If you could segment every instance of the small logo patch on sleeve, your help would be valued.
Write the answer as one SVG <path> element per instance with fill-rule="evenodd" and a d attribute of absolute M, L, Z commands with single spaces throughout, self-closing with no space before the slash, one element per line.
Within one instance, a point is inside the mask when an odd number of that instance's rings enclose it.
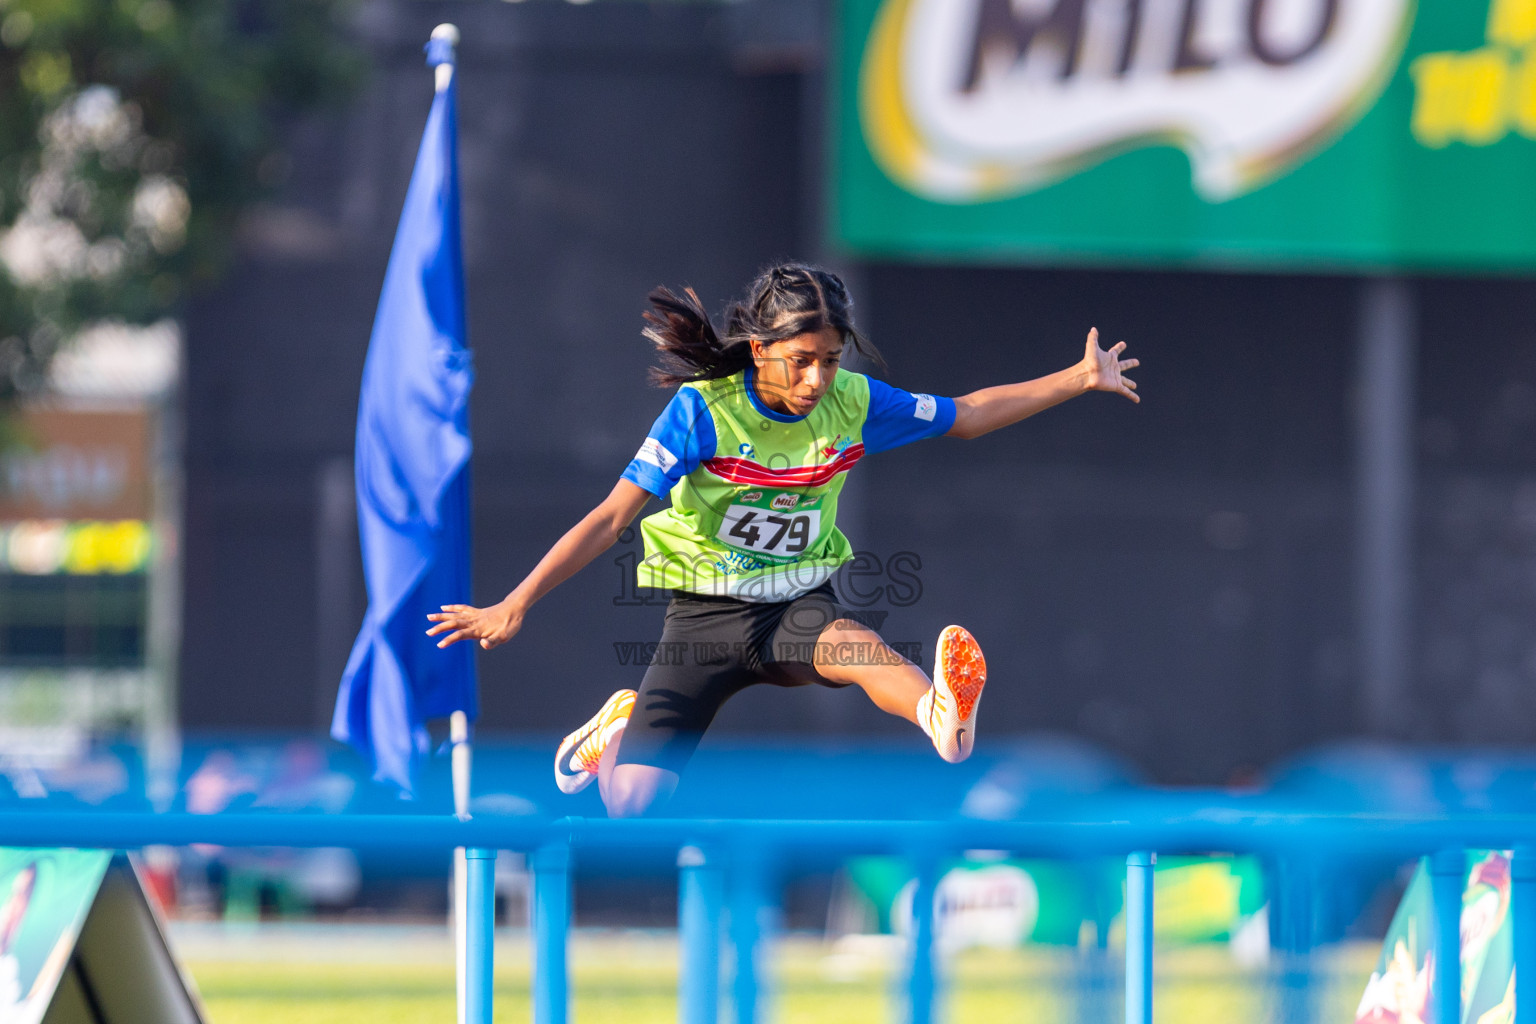
<path fill-rule="evenodd" d="M 926 394 L 914 394 L 916 403 L 913 416 L 920 420 L 931 422 L 936 417 L 937 405 L 936 399 L 932 395 Z"/>
<path fill-rule="evenodd" d="M 678 457 L 671 452 L 654 437 L 647 437 L 634 457 L 639 461 L 650 464 L 658 468 L 664 473 L 668 472 L 678 461 Z M 927 418 L 932 419 L 931 411 Z"/>

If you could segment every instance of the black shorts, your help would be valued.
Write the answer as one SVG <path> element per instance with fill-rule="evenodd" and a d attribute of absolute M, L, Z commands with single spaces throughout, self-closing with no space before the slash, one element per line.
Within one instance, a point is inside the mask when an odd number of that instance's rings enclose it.
<path fill-rule="evenodd" d="M 837 605 L 831 584 L 825 584 L 791 601 L 779 603 L 748 602 L 732 598 L 703 596 L 676 591 L 667 609 L 661 640 L 641 684 L 631 717 L 621 739 L 616 763 L 648 765 L 679 773 L 691 757 L 709 725 L 726 700 L 746 687 L 762 683 L 789 687 L 816 684 L 835 687 L 843 685 L 826 680 L 813 667 L 815 643 L 824 629 L 838 619 L 856 617 Z"/>

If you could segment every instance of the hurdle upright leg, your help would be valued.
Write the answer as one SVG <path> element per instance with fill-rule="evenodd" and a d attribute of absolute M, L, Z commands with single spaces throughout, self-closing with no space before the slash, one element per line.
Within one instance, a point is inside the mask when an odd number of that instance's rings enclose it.
<path fill-rule="evenodd" d="M 736 1024 L 754 1024 L 763 1019 L 763 1003 L 761 962 L 764 926 L 773 909 L 769 894 L 769 872 L 764 853 L 758 849 L 743 845 L 733 850 L 729 874 L 730 933 L 734 952 L 734 975 L 732 981 L 732 996 Z"/>
<path fill-rule="evenodd" d="M 1153 1000 L 1153 960 L 1154 888 L 1153 879 L 1156 857 L 1153 852 L 1134 852 L 1127 857 L 1125 918 L 1126 925 L 1125 1024 L 1151 1024 Z"/>
<path fill-rule="evenodd" d="M 1114 984 L 1119 981 L 1118 970 L 1111 961 L 1109 939 L 1113 921 L 1120 909 L 1117 883 L 1115 898 L 1110 897 L 1103 873 L 1107 868 L 1101 860 L 1079 861 L 1075 866 L 1084 892 L 1091 893 L 1093 943 L 1080 948 L 1076 996 L 1077 1008 L 1071 1019 L 1087 1024 L 1109 1024 L 1113 1019 Z"/>
<path fill-rule="evenodd" d="M 533 1024 L 566 1024 L 569 1015 L 568 998 L 568 934 L 571 916 L 570 847 L 568 842 L 554 842 L 538 848 L 531 859 L 533 883 L 534 972 L 533 987 Z"/>
<path fill-rule="evenodd" d="M 679 853 L 679 931 L 680 941 L 679 1024 L 717 1024 L 719 1013 L 720 944 L 721 939 L 720 922 L 724 907 L 724 885 L 723 872 L 717 857 L 712 857 L 699 847 L 689 846 Z"/>
<path fill-rule="evenodd" d="M 1434 960 L 1431 1000 L 1436 1021 L 1461 1021 L 1461 960 L 1460 926 L 1466 868 L 1465 852 L 1459 849 L 1441 850 L 1430 857 L 1429 869 L 1434 917 L 1432 945 Z"/>
<path fill-rule="evenodd" d="M 493 1017 L 495 882 L 494 873 L 497 851 L 483 848 L 469 848 L 464 851 L 466 876 L 465 885 L 466 926 L 463 991 L 465 1024 L 491 1024 Z"/>
<path fill-rule="evenodd" d="M 1322 876 L 1318 862 L 1312 857 L 1291 851 L 1274 863 L 1274 888 L 1270 900 L 1271 913 L 1274 917 L 1276 980 L 1279 987 L 1279 1020 L 1287 1024 L 1309 1024 L 1318 1019 L 1319 1003 L 1315 989 L 1315 948 L 1319 931 L 1320 897 L 1323 891 Z"/>
<path fill-rule="evenodd" d="M 911 1024 L 931 1024 L 935 1017 L 935 1005 L 938 989 L 934 958 L 935 920 L 935 901 L 939 871 L 936 859 L 928 855 L 915 857 L 916 879 L 913 895 L 912 920 L 912 937 L 907 976 L 907 1021 Z"/>

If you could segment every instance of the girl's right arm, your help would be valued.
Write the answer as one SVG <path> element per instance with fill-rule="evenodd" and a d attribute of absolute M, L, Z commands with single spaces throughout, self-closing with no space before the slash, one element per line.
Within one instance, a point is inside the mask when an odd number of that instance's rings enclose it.
<path fill-rule="evenodd" d="M 429 636 L 445 634 L 436 646 L 444 648 L 464 639 L 478 639 L 483 649 L 491 649 L 507 641 L 520 630 L 524 616 L 530 607 L 557 585 L 576 573 L 609 548 L 653 495 L 632 482 L 621 479 L 604 501 L 559 539 L 521 583 L 499 603 L 482 609 L 460 604 L 443 605 L 441 612 L 426 616 L 436 624 L 426 631 Z"/>

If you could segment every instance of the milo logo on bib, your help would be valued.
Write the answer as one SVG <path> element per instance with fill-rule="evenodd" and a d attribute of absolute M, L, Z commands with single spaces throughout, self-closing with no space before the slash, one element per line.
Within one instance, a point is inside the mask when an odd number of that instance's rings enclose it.
<path fill-rule="evenodd" d="M 775 496 L 771 501 L 769 506 L 775 510 L 784 511 L 793 509 L 799 504 L 800 498 L 799 494 L 787 493 L 783 493 Z"/>
<path fill-rule="evenodd" d="M 716 539 L 730 547 L 751 553 L 764 561 L 782 563 L 795 561 L 821 535 L 821 509 L 802 507 L 802 495 L 791 492 L 752 491 L 743 494 L 725 512 Z"/>

